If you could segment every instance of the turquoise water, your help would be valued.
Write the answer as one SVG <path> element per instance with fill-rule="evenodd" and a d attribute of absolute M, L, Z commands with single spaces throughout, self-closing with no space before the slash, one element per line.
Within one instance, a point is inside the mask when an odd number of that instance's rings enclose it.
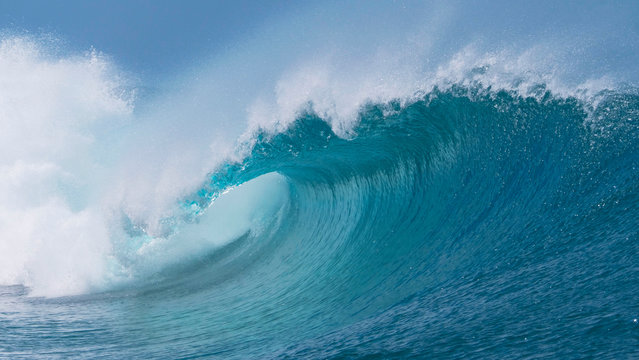
<path fill-rule="evenodd" d="M 220 165 L 196 191 L 182 200 L 180 215 L 174 215 L 164 236 L 216 240 L 214 248 L 187 242 L 154 272 L 142 265 L 134 282 L 79 296 L 33 297 L 24 286 L 0 287 L 1 356 L 8 358 L 441 358 L 635 358 L 639 344 L 639 304 L 637 300 L 639 237 L 639 98 L 633 90 L 599 93 L 596 106 L 578 98 L 557 96 L 547 90 L 528 97 L 507 91 L 495 91 L 479 86 L 430 91 L 411 102 L 368 103 L 358 114 L 358 124 L 347 137 L 338 137 L 321 117 L 309 109 L 281 133 L 258 132 L 251 151 L 243 160 Z M 130 248 L 138 249 L 152 238 L 134 230 L 145 226 L 123 218 Z M 137 261 L 127 252 L 120 253 L 119 260 Z"/>

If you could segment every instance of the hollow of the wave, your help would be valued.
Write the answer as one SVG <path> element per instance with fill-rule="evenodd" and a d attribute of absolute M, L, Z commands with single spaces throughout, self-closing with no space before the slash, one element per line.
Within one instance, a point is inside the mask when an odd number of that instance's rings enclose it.
<path fill-rule="evenodd" d="M 209 255 L 220 248 L 246 236 L 256 237 L 281 217 L 283 208 L 288 204 L 289 190 L 285 176 L 272 172 L 226 190 L 210 205 L 196 221 L 183 224 L 174 235 L 168 238 L 156 239 L 145 244 L 138 250 L 139 261 L 135 266 L 138 273 L 149 275 L 165 269 L 174 265 L 187 265 L 191 262 Z"/>

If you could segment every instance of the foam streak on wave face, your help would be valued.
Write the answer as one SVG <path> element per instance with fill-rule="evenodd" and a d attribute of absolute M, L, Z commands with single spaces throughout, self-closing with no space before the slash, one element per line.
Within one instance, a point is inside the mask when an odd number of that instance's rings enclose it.
<path fill-rule="evenodd" d="M 122 90 L 122 84 L 107 62 L 94 52 L 83 55 L 58 58 L 50 57 L 36 42 L 22 38 L 7 38 L 0 43 L 0 285 L 23 284 L 33 289 L 33 295 L 45 294 L 51 296 L 84 292 L 100 281 L 105 254 L 110 246 L 105 221 L 100 209 L 92 200 L 99 195 L 101 168 L 96 160 L 97 130 L 124 122 L 131 110 L 130 100 Z"/>

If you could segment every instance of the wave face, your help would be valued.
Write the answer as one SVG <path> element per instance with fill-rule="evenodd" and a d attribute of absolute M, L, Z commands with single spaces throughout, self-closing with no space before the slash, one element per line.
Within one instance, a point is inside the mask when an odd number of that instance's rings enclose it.
<path fill-rule="evenodd" d="M 636 319 L 639 309 L 634 297 L 639 273 L 634 256 L 638 253 L 639 173 L 639 95 L 615 91 L 601 95 L 597 108 L 574 98 L 560 98 L 544 90 L 536 97 L 524 97 L 512 92 L 459 86 L 433 91 L 410 103 L 368 104 L 359 114 L 359 121 L 348 140 L 336 135 L 326 121 L 310 110 L 302 115 L 283 133 L 259 133 L 250 154 L 241 161 L 221 166 L 204 186 L 184 202 L 183 228 L 197 228 L 200 233 L 186 232 L 185 238 L 233 238 L 211 251 L 199 244 L 180 243 L 182 250 L 170 252 L 181 261 L 171 263 L 134 287 L 67 300 L 31 300 L 2 318 L 2 328 L 38 329 L 38 333 L 14 331 L 1 349 L 6 356 L 19 357 L 26 348 L 45 357 L 106 355 L 116 357 L 171 356 L 177 348 L 182 356 L 318 358 L 379 356 L 384 357 L 528 357 L 542 353 L 573 357 L 625 357 L 635 352 L 638 341 Z M 2 288 L 5 306 L 25 291 L 21 287 Z M 48 308 L 45 317 L 26 317 L 26 313 Z M 56 316 L 77 318 L 72 322 L 49 323 Z M 210 218 L 196 215 L 202 207 L 216 214 Z"/>
<path fill-rule="evenodd" d="M 380 3 L 372 5 L 329 3 L 259 28 L 251 38 L 165 82 L 142 87 L 97 51 L 70 55 L 31 38 L 1 35 L 0 46 L 0 358 L 229 358 L 234 359 L 297 358 L 634 358 L 639 347 L 639 265 L 639 93 L 636 7 L 562 5 L 500 7 L 499 2 L 481 9 L 449 3 Z M 496 11 L 506 23 L 489 21 Z M 533 20 L 520 21 L 521 12 Z"/>

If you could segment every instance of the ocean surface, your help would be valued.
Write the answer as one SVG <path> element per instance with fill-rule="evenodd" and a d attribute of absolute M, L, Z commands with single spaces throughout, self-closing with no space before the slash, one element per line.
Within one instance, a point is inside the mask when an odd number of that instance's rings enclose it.
<path fill-rule="evenodd" d="M 361 56 L 364 50 L 273 68 L 258 79 L 270 92 L 246 95 L 243 90 L 254 78 L 235 77 L 260 61 L 282 64 L 279 59 L 236 62 L 259 51 L 251 41 L 215 64 L 235 64 L 220 70 L 192 70 L 202 78 L 171 81 L 161 89 L 130 84 L 110 59 L 94 51 L 73 55 L 52 51 L 41 39 L 5 35 L 0 45 L 0 330 L 0 359 L 165 359 L 169 358 L 276 359 L 496 358 L 501 359 L 576 358 L 639 359 L 639 91 L 633 77 L 639 66 L 608 58 L 607 43 L 549 61 L 565 67 L 537 67 L 551 52 L 552 45 L 495 51 L 465 46 L 425 62 L 423 52 L 386 63 L 378 59 L 398 59 L 375 47 L 373 59 L 345 63 L 344 58 Z M 210 88 L 218 80 L 233 87 Z M 638 39 L 637 32 L 624 38 L 630 43 Z"/>

